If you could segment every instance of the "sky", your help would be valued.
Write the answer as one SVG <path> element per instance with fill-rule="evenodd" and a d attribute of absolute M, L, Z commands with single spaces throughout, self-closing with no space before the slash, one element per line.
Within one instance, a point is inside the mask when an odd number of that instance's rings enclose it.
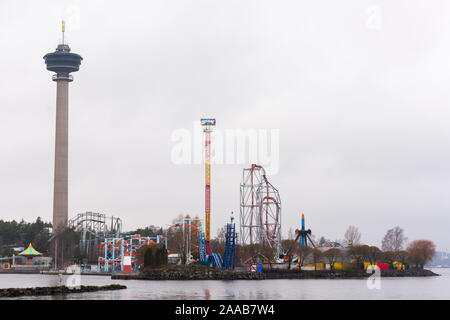
<path fill-rule="evenodd" d="M 137 1 L 23 1 L 1 0 L 0 8 L 0 219 L 34 221 L 38 216 L 51 222 L 52 214 L 56 86 L 41 57 L 55 49 L 61 38 L 61 20 L 66 19 L 66 39 L 73 51 L 84 58 L 69 88 L 69 218 L 88 210 L 122 218 L 124 231 L 150 225 L 166 226 L 179 214 L 204 215 L 204 165 L 192 157 L 182 163 L 176 158 L 178 147 L 188 144 L 197 156 L 203 145 L 199 118 L 212 117 L 217 119 L 214 138 L 234 130 L 251 130 L 268 135 L 273 143 L 270 150 L 268 179 L 279 191 L 282 203 L 282 233 L 300 227 L 301 211 L 305 212 L 307 226 L 317 238 L 342 239 L 348 226 L 355 225 L 361 231 L 363 243 L 379 246 L 386 231 L 398 225 L 404 229 L 408 240 L 432 239 L 440 250 L 450 250 L 450 131 L 449 120 L 450 46 L 450 5 L 445 1 L 389 0 L 315 1 L 215 1 L 207 0 Z M 253 162 L 250 156 L 244 161 L 217 161 L 212 168 L 212 236 L 228 220 L 232 209 L 239 220 L 239 188 L 243 170 Z"/>

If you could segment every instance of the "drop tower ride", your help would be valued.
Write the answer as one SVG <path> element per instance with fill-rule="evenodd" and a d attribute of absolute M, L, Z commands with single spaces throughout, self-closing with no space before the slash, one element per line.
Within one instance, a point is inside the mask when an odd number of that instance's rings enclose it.
<path fill-rule="evenodd" d="M 210 240 L 210 225 L 211 203 L 211 133 L 216 123 L 216 119 L 204 118 L 200 120 L 205 133 L 205 250 L 207 255 L 211 255 Z"/>

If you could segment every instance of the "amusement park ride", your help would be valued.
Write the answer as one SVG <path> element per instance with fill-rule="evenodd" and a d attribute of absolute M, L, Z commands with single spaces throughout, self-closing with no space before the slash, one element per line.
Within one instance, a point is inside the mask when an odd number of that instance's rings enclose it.
<path fill-rule="evenodd" d="M 281 242 L 281 201 L 278 190 L 268 181 L 265 170 L 262 166 L 253 163 L 250 168 L 243 169 L 242 181 L 240 187 L 240 229 L 241 243 L 245 245 L 250 244 L 258 244 L 276 249 L 278 255 L 282 253 Z"/>
<path fill-rule="evenodd" d="M 110 272 L 117 271 L 124 271 L 124 259 L 131 260 L 131 270 L 136 270 L 136 252 L 141 246 L 159 243 L 163 243 L 170 254 L 180 250 L 186 258 L 186 262 L 189 263 L 197 261 L 216 268 L 235 269 L 236 257 L 235 249 L 237 238 L 233 221 L 233 215 L 230 223 L 227 223 L 226 238 L 226 246 L 223 261 L 220 253 L 211 253 L 210 235 L 211 195 L 211 132 L 216 123 L 216 119 L 204 118 L 200 120 L 205 133 L 205 213 L 204 226 L 202 220 L 197 218 L 184 218 L 179 222 L 166 227 L 164 234 L 156 237 L 143 237 L 139 235 L 135 235 L 120 237 L 105 238 L 105 241 L 100 246 L 104 253 L 103 257 L 98 258 L 98 266 L 100 271 Z M 178 231 L 182 238 L 182 248 L 173 248 L 170 244 L 171 238 Z M 197 253 L 197 260 L 192 259 L 194 253 Z"/>
<path fill-rule="evenodd" d="M 309 242 L 314 248 L 316 247 L 310 236 L 311 234 L 311 229 L 306 230 L 305 227 L 305 217 L 303 212 L 302 215 L 302 226 L 300 230 L 298 229 L 295 230 L 296 235 L 295 241 L 298 241 L 299 238 L 302 246 L 307 246 L 309 240 Z"/>
<path fill-rule="evenodd" d="M 98 265 L 99 271 L 108 272 L 123 271 L 124 265 L 124 260 L 125 256 L 131 256 L 131 269 L 136 270 L 136 252 L 140 247 L 157 243 L 160 243 L 160 236 L 154 237 L 143 237 L 139 235 L 128 235 L 128 236 L 109 238 L 105 238 L 105 241 L 99 247 L 104 251 L 104 256 L 98 258 Z"/>
<path fill-rule="evenodd" d="M 131 260 L 131 269 L 136 271 L 136 250 L 142 246 L 158 243 L 163 243 L 169 254 L 174 254 L 180 262 L 183 256 L 186 263 L 201 263 L 217 268 L 234 269 L 236 264 L 236 252 L 237 236 L 233 213 L 230 221 L 226 226 L 226 240 L 223 261 L 220 254 L 211 252 L 211 236 L 210 232 L 211 222 L 211 133 L 217 121 L 212 118 L 202 118 L 201 123 L 205 136 L 204 150 L 205 168 L 205 213 L 204 224 L 202 219 L 187 217 L 172 225 L 167 225 L 163 234 L 156 237 L 143 237 L 139 235 L 105 238 L 105 242 L 100 245 L 105 254 L 98 261 L 100 271 L 124 271 L 124 258 L 127 257 L 127 261 Z M 240 187 L 240 240 L 243 245 L 252 244 L 259 244 L 266 247 L 274 248 L 278 257 L 284 257 L 281 245 L 281 200 L 278 190 L 269 182 L 264 168 L 257 164 L 252 164 L 250 168 L 243 169 L 242 181 Z M 315 247 L 311 237 L 311 229 L 305 229 L 305 217 L 302 213 L 302 228 L 296 230 L 296 241 L 300 241 L 303 246 L 310 244 Z"/>
<path fill-rule="evenodd" d="M 216 120 L 209 118 L 201 118 L 201 124 L 205 133 L 205 244 L 206 254 L 209 255 L 211 254 L 210 241 L 210 225 L 211 203 L 211 133 L 213 128 L 216 124 Z"/>

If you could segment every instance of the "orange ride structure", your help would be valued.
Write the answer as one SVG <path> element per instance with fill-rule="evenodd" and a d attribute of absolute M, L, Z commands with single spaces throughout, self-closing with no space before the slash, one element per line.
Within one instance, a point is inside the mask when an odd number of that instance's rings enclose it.
<path fill-rule="evenodd" d="M 210 240 L 210 226 L 211 204 L 211 133 L 213 128 L 216 124 L 216 119 L 210 118 L 201 118 L 201 125 L 203 126 L 203 130 L 205 134 L 205 245 L 206 255 L 211 255 Z"/>
<path fill-rule="evenodd" d="M 153 237 L 144 237 L 137 234 L 135 235 L 127 235 L 122 237 L 112 238 L 105 238 L 105 241 L 99 246 L 104 253 L 104 256 L 98 258 L 98 270 L 104 272 L 124 271 L 124 259 L 131 259 L 131 269 L 136 271 L 136 251 L 143 246 L 159 243 L 161 236 Z M 126 258 L 128 256 L 131 258 Z"/>

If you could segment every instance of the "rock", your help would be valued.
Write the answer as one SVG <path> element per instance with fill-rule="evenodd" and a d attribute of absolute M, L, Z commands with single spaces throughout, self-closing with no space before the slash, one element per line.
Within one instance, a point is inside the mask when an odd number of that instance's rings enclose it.
<path fill-rule="evenodd" d="M 49 287 L 23 288 L 16 288 L 0 289 L 0 297 L 6 297 L 29 296 L 55 295 L 59 294 L 77 293 L 97 291 L 112 290 L 126 289 L 126 286 L 115 284 L 111 285 L 101 286 L 81 286 L 78 288 L 70 288 L 65 286 L 53 287 Z"/>

